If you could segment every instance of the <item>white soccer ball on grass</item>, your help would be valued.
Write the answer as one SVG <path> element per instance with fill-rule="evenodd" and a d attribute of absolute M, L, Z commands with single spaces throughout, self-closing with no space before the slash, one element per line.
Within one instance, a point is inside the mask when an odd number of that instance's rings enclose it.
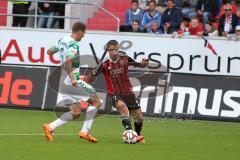
<path fill-rule="evenodd" d="M 133 130 L 127 130 L 123 132 L 122 137 L 123 141 L 128 144 L 135 144 L 137 141 L 138 134 Z"/>

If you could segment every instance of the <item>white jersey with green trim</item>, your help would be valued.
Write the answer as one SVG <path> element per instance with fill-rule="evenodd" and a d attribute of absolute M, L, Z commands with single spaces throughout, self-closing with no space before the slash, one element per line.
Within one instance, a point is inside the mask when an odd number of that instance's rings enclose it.
<path fill-rule="evenodd" d="M 74 40 L 72 37 L 68 36 L 67 37 L 60 39 L 56 44 L 51 47 L 52 51 L 54 52 L 58 51 L 60 54 L 60 58 L 62 66 L 68 57 L 72 59 L 72 67 L 75 68 L 79 68 L 80 64 L 79 44 L 78 41 Z"/>
<path fill-rule="evenodd" d="M 63 72 L 66 72 L 65 67 L 65 62 L 67 58 L 71 58 L 72 60 L 72 67 L 74 71 L 73 70 L 74 77 L 77 81 L 78 80 L 80 75 L 79 76 L 80 70 L 80 58 L 79 45 L 78 41 L 74 40 L 72 37 L 68 36 L 57 41 L 51 48 L 52 51 L 55 52 L 59 52 L 60 56 L 61 65 L 62 65 Z M 66 80 L 66 81 L 70 81 L 67 75 Z"/>

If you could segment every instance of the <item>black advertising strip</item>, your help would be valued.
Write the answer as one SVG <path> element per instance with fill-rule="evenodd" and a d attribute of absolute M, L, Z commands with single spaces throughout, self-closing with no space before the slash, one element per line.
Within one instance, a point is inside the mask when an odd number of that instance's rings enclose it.
<path fill-rule="evenodd" d="M 2 65 L 0 67 L 1 72 L 0 73 L 0 105 L 3 106 L 8 106 L 29 107 L 41 107 L 43 100 L 44 95 L 44 91 L 46 83 L 47 68 L 37 68 L 21 67 Z"/>
<path fill-rule="evenodd" d="M 1 50 L 0 48 L 0 65 L 1 63 L 2 57 Z"/>
<path fill-rule="evenodd" d="M 61 75 L 61 70 L 57 68 L 60 68 L 58 67 L 49 67 L 50 69 L 49 75 L 51 76 L 48 76 L 52 78 L 50 79 L 52 80 L 48 79 L 48 84 L 46 96 L 46 100 L 44 106 L 44 108 L 49 109 L 47 108 L 52 108 L 56 105 L 58 93 L 59 86 L 59 82 Z"/>
<path fill-rule="evenodd" d="M 173 100 L 169 106 L 172 105 L 171 112 L 172 114 L 181 113 L 189 113 L 191 107 L 192 112 L 190 113 L 193 114 L 193 118 L 202 119 L 214 120 L 233 121 L 240 121 L 240 87 L 239 83 L 240 81 L 240 77 L 222 76 L 198 75 L 177 73 L 173 73 L 171 77 L 170 88 L 174 88 Z M 184 98 L 184 106 L 181 112 L 180 106 L 178 102 L 180 98 Z M 168 106 L 164 106 L 165 110 Z M 169 100 L 169 94 L 168 97 Z"/>
<path fill-rule="evenodd" d="M 151 117 L 158 117 L 181 118 L 186 118 L 207 120 L 228 121 L 240 122 L 240 84 L 239 86 L 240 77 L 200 75 L 177 73 L 172 73 L 169 86 L 170 89 L 160 94 L 163 95 L 163 100 L 162 104 L 156 104 L 156 97 L 157 87 L 165 89 L 167 84 L 162 83 L 162 86 L 157 85 L 159 81 L 165 82 L 167 76 L 163 73 L 159 75 L 138 73 L 132 72 L 129 77 L 133 77 L 141 82 L 141 90 L 143 95 L 144 87 L 152 86 L 156 88 L 156 90 L 153 91 L 145 97 L 141 94 L 139 99 L 144 98 L 148 99 L 146 111 L 143 115 Z M 0 108 L 4 106 L 9 108 L 36 109 L 41 109 L 43 99 L 47 73 L 47 68 L 32 68 L 0 65 Z M 54 80 L 48 83 L 48 88 L 46 93 L 45 110 L 54 110 L 57 97 L 60 76 L 60 72 L 54 72 L 57 67 L 50 67 L 50 75 L 54 74 Z M 94 86 L 99 92 L 106 93 L 105 83 L 102 74 L 96 81 Z M 113 113 L 110 105 L 106 102 L 106 103 L 101 112 L 106 114 Z M 179 103 L 180 95 L 183 102 L 183 108 L 179 107 Z M 156 113 L 155 107 L 159 107 L 162 108 L 161 113 Z M 168 101 L 172 93 L 172 100 L 167 105 L 166 101 Z M 170 106 L 170 112 L 165 112 L 168 107 L 168 111 Z M 102 99 L 106 101 L 106 94 Z M 189 114 L 189 107 L 193 110 Z M 190 105 L 190 100 L 195 105 Z M 83 69 L 82 72 L 86 72 Z"/>

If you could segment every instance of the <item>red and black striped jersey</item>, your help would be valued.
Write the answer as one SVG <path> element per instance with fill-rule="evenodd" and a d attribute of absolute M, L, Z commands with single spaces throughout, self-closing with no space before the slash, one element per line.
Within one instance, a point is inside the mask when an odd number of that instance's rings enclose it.
<path fill-rule="evenodd" d="M 140 63 L 137 62 L 133 60 L 133 59 L 126 55 L 120 54 L 119 58 L 118 60 L 113 62 L 108 58 L 104 61 L 98 65 L 96 74 L 95 72 L 94 74 L 93 72 L 94 76 L 102 72 L 104 76 L 107 88 L 107 94 L 109 95 L 113 94 L 128 95 L 132 94 L 132 86 L 129 79 L 128 70 L 128 66 L 132 65 L 132 66 L 136 67 L 140 66 Z"/>

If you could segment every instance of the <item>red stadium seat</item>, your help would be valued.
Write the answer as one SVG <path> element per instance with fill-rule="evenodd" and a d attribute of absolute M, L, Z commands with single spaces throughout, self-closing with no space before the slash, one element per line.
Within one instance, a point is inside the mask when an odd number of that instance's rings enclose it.
<path fill-rule="evenodd" d="M 7 13 L 8 1 L 0 1 L 0 13 L 2 13 L 6 14 Z M 5 16 L 0 16 L 0 26 L 6 26 L 7 24 L 7 17 Z"/>
<path fill-rule="evenodd" d="M 100 10 L 99 11 L 95 13 L 93 17 L 88 19 L 88 22 L 87 29 L 92 30 L 97 30 L 112 31 L 116 31 L 117 29 L 117 22 L 115 19 L 104 12 Z M 119 1 L 113 0 L 105 0 L 105 1 L 102 7 L 106 9 L 112 13 L 120 19 L 120 25 L 123 25 L 124 23 L 125 16 L 125 12 L 130 8 L 131 2 L 130 0 L 123 0 Z"/>
<path fill-rule="evenodd" d="M 213 23 L 214 29 L 217 30 L 218 30 L 218 26 L 219 24 L 220 23 L 217 22 Z"/>

